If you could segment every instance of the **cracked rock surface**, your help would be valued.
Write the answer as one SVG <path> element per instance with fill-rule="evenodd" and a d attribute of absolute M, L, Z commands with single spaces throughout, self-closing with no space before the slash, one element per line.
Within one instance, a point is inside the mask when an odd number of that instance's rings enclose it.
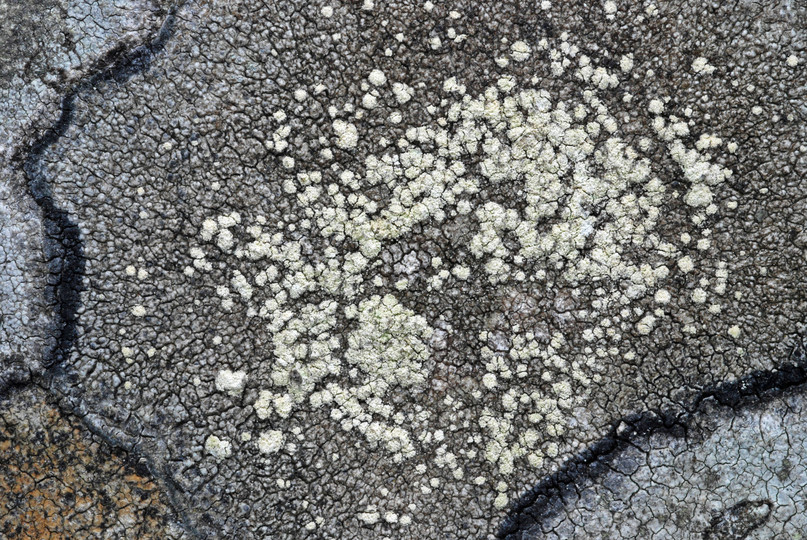
<path fill-rule="evenodd" d="M 184 532 L 170 519 L 172 514 L 159 488 L 148 476 L 147 470 L 139 470 L 119 452 L 113 451 L 100 439 L 91 435 L 77 419 L 63 415 L 44 391 L 38 387 L 14 392 L 0 403 L 0 534 L 5 538 L 33 539 L 84 538 L 182 538 Z"/>
<path fill-rule="evenodd" d="M 592 531 L 602 538 L 672 538 L 717 539 L 752 538 L 756 539 L 799 538 L 807 526 L 803 494 L 807 486 L 807 472 L 801 452 L 805 444 L 804 424 L 805 406 L 803 393 L 789 393 L 762 404 L 756 404 L 740 411 L 710 402 L 685 439 L 659 433 L 635 442 L 615 459 L 601 477 L 574 493 L 570 490 L 552 502 L 561 505 L 553 515 L 536 524 L 521 528 L 520 537 L 526 539 L 544 539 L 591 538 Z"/>
<path fill-rule="evenodd" d="M 621 1 L 279 2 L 189 0 L 176 5 L 73 2 L 10 7 L 9 16 L 21 27 L 59 27 L 61 34 L 43 33 L 32 47 L 7 32 L 4 65 L 2 216 L 2 370 L 0 380 L 23 385 L 29 376 L 98 438 L 147 467 L 188 537 L 229 538 L 679 538 L 796 538 L 803 471 L 798 459 L 804 371 L 807 139 L 807 8 L 795 2 Z"/>
<path fill-rule="evenodd" d="M 135 1 L 122 5 L 102 0 L 95 2 L 30 1 L 4 0 L 0 5 L 2 24 L 0 31 L 0 237 L 0 303 L 2 309 L 2 326 L 0 330 L 0 391 L 9 384 L 23 382 L 48 364 L 57 361 L 70 338 L 62 328 L 72 316 L 64 306 L 71 303 L 62 282 L 71 247 L 65 245 L 65 226 L 71 222 L 49 204 L 50 194 L 46 184 L 34 181 L 22 170 L 47 139 L 54 138 L 60 118 L 66 120 L 64 96 L 74 91 L 88 75 L 108 64 L 119 52 L 140 44 L 165 17 L 157 3 Z"/>

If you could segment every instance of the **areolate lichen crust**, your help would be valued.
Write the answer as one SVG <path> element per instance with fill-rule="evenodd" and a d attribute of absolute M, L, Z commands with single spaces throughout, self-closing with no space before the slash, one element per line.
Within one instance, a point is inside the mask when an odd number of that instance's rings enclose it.
<path fill-rule="evenodd" d="M 76 224 L 82 247 L 81 302 L 74 345 L 49 387 L 100 434 L 147 459 L 154 474 L 169 486 L 190 533 L 203 537 L 275 538 L 489 537 L 520 494 L 610 431 L 620 418 L 653 410 L 683 411 L 698 392 L 727 380 L 781 367 L 806 318 L 807 300 L 801 290 L 805 254 L 804 9 L 774 5 L 629 1 L 272 3 L 195 1 L 179 5 L 167 34 L 121 77 L 104 77 L 77 93 L 71 120 L 39 157 L 55 203 Z M 581 530 L 597 536 L 597 525 L 585 524 Z"/>

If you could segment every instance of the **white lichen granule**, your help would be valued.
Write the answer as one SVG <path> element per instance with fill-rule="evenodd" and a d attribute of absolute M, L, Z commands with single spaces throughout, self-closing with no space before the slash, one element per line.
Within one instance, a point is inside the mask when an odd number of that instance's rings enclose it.
<path fill-rule="evenodd" d="M 702 73 L 706 74 L 710 74 L 715 71 L 715 67 L 709 64 L 707 58 L 703 57 L 697 57 L 693 62 L 691 66 L 694 72 L 698 74 Z"/>
<path fill-rule="evenodd" d="M 671 294 L 667 290 L 663 289 L 659 289 L 654 296 L 655 301 L 659 303 L 664 304 L 668 303 L 671 299 Z"/>
<path fill-rule="evenodd" d="M 271 430 L 260 434 L 258 441 L 258 449 L 263 454 L 273 454 L 279 451 L 282 447 L 285 440 L 285 436 L 281 431 L 275 430 Z"/>
<path fill-rule="evenodd" d="M 375 69 L 371 71 L 368 77 L 368 81 L 375 86 L 381 86 L 385 84 L 387 80 L 386 76 L 380 69 Z"/>
<path fill-rule="evenodd" d="M 740 327 L 736 325 L 734 325 L 728 329 L 728 333 L 731 337 L 735 339 L 739 338 L 741 331 Z"/>
<path fill-rule="evenodd" d="M 414 89 L 403 83 L 395 82 L 397 83 L 393 83 L 393 93 L 398 103 L 404 104 L 409 101 L 412 97 L 414 93 Z"/>
<path fill-rule="evenodd" d="M 239 395 L 245 386 L 246 378 L 246 373 L 242 371 L 234 372 L 226 369 L 219 371 L 215 381 L 216 389 L 234 396 Z"/>
<path fill-rule="evenodd" d="M 627 55 L 623 55 L 620 60 L 620 68 L 624 73 L 628 73 L 633 69 L 634 63 L 632 54 Z"/>
<path fill-rule="evenodd" d="M 679 268 L 682 272 L 687 273 L 694 269 L 694 264 L 692 260 L 689 256 L 685 256 L 678 260 L 677 264 Z"/>
<path fill-rule="evenodd" d="M 800 59 L 796 56 L 792 54 L 787 57 L 786 61 L 787 65 L 791 67 L 795 67 L 800 63 Z"/>
<path fill-rule="evenodd" d="M 653 114 L 659 115 L 663 113 L 664 109 L 664 102 L 658 99 L 654 99 L 650 101 L 648 106 L 648 110 Z"/>
<path fill-rule="evenodd" d="M 656 320 L 655 316 L 651 315 L 647 315 L 638 322 L 636 327 L 638 332 L 642 335 L 647 335 L 651 333 L 654 327 Z"/>
<path fill-rule="evenodd" d="M 389 523 L 393 524 L 398 522 L 399 521 L 399 517 L 396 513 L 392 512 L 386 512 L 384 515 L 384 520 Z"/>
<path fill-rule="evenodd" d="M 260 392 L 259 396 L 253 405 L 253 407 L 259 419 L 267 419 L 272 413 L 274 409 L 273 404 L 273 396 L 271 392 L 265 390 Z"/>
<path fill-rule="evenodd" d="M 692 186 L 684 197 L 684 202 L 688 205 L 694 207 L 704 207 L 710 205 L 713 199 L 713 194 L 709 186 L 700 183 L 692 185 Z"/>
<path fill-rule="evenodd" d="M 704 303 L 707 299 L 707 295 L 705 290 L 701 288 L 696 288 L 692 293 L 691 298 L 695 303 L 700 304 Z"/>
<path fill-rule="evenodd" d="M 369 511 L 365 512 L 357 513 L 356 517 L 361 521 L 369 525 L 373 525 L 379 521 L 381 517 L 380 513 L 376 511 Z"/>
<path fill-rule="evenodd" d="M 146 310 L 144 306 L 140 304 L 138 304 L 131 308 L 131 313 L 136 317 L 144 317 L 146 314 Z"/>
<path fill-rule="evenodd" d="M 452 274 L 459 279 L 466 280 L 470 275 L 470 270 L 467 266 L 456 265 L 452 270 Z"/>
<path fill-rule="evenodd" d="M 509 501 L 509 499 L 506 493 L 499 493 L 494 500 L 493 504 L 495 508 L 500 510 L 506 507 Z"/>
<path fill-rule="evenodd" d="M 345 121 L 337 119 L 333 122 L 332 127 L 337 137 L 336 146 L 342 149 L 351 149 L 356 147 L 358 142 L 358 132 L 355 125 Z"/>
<path fill-rule="evenodd" d="M 703 150 L 712 148 L 716 148 L 722 144 L 722 140 L 718 135 L 705 133 L 700 135 L 700 137 L 696 144 L 696 148 L 699 150 Z"/>
<path fill-rule="evenodd" d="M 377 106 L 378 102 L 377 98 L 372 94 L 368 93 L 363 96 L 362 101 L 362 106 L 367 109 L 373 109 Z"/>
<path fill-rule="evenodd" d="M 511 55 L 514 60 L 519 61 L 524 61 L 528 59 L 531 53 L 531 49 L 527 43 L 521 40 L 514 42 L 511 46 Z"/>
<path fill-rule="evenodd" d="M 485 387 L 489 389 L 496 387 L 497 383 L 497 378 L 495 374 L 491 373 L 486 373 L 482 378 L 482 382 Z"/>
<path fill-rule="evenodd" d="M 308 95 L 307 91 L 304 89 L 300 88 L 296 90 L 295 90 L 293 95 L 295 99 L 299 102 L 305 101 L 307 99 Z"/>
<path fill-rule="evenodd" d="M 209 435 L 205 442 L 205 449 L 215 458 L 219 460 L 226 459 L 232 455 L 232 444 L 228 440 L 220 438 L 215 435 Z"/>
<path fill-rule="evenodd" d="M 276 413 L 283 418 L 287 417 L 291 414 L 293 406 L 293 401 L 291 396 L 287 394 L 282 394 L 274 398 L 274 408 Z"/>

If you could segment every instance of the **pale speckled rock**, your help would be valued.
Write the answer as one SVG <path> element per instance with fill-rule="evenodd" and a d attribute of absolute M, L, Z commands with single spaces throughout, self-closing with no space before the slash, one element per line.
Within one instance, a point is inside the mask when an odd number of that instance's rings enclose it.
<path fill-rule="evenodd" d="M 595 481 L 584 481 L 575 488 L 569 487 L 554 503 L 550 514 L 531 526 L 523 526 L 518 533 L 508 537 L 526 540 L 664 538 L 709 540 L 801 538 L 807 528 L 807 509 L 803 500 L 807 489 L 807 469 L 801 456 L 807 441 L 804 424 L 807 407 L 803 385 L 782 395 L 768 396 L 765 401 L 730 407 L 711 400 L 705 403 L 683 437 L 662 433 L 635 439 L 617 456 L 611 458 Z"/>
<path fill-rule="evenodd" d="M 44 251 L 41 212 L 28 193 L 21 174 L 5 168 L 4 180 L 0 184 L 0 393 L 10 383 L 25 382 L 32 371 L 36 372 L 42 366 L 42 359 L 48 355 L 56 345 L 56 335 L 52 301 L 45 298 L 45 289 L 49 277 Z"/>

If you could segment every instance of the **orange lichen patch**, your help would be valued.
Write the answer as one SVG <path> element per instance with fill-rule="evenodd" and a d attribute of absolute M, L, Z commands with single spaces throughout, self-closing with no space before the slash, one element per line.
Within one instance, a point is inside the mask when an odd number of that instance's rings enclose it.
<path fill-rule="evenodd" d="M 160 497 L 158 486 L 127 463 L 124 456 L 113 452 L 95 438 L 75 419 L 61 414 L 59 410 L 49 403 L 45 394 L 37 390 L 27 390 L 14 394 L 0 404 L 0 537 L 11 539 L 138 538 L 166 538 L 169 510 Z"/>

